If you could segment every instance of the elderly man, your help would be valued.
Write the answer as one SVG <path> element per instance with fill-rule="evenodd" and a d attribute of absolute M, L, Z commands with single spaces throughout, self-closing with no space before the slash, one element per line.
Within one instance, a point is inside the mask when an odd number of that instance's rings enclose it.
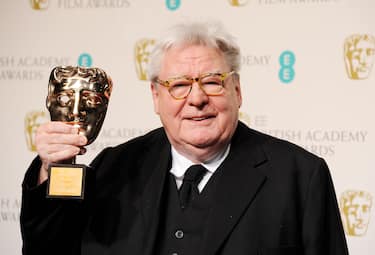
<path fill-rule="evenodd" d="M 23 185 L 23 199 L 21 221 L 24 254 L 196 254 L 249 255 L 254 254 L 343 255 L 347 254 L 346 242 L 340 218 L 335 194 L 329 171 L 324 161 L 297 146 L 250 129 L 238 121 L 238 111 L 242 101 L 239 74 L 240 57 L 239 50 L 232 37 L 217 24 L 192 23 L 175 26 L 153 51 L 149 68 L 154 106 L 155 111 L 160 117 L 163 127 L 113 148 L 107 148 L 95 158 L 88 174 L 88 195 L 82 202 L 45 199 L 48 163 L 61 161 L 78 154 L 86 142 L 85 137 L 76 134 L 74 127 L 58 122 L 51 122 L 39 127 L 36 141 L 39 155 L 33 162 L 26 175 Z"/>

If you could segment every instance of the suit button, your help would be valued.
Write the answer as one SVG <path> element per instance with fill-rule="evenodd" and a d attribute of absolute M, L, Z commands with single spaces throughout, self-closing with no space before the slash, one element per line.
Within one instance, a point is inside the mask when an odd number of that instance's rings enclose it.
<path fill-rule="evenodd" d="M 178 239 L 182 239 L 184 235 L 184 232 L 181 230 L 177 230 L 175 233 L 175 237 Z"/>

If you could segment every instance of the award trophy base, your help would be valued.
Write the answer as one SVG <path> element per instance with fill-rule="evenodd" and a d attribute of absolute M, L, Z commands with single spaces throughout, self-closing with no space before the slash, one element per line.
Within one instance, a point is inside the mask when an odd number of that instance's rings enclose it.
<path fill-rule="evenodd" d="M 84 198 L 86 170 L 87 166 L 78 164 L 50 164 L 48 171 L 47 196 L 47 198 L 73 199 L 83 200 Z"/>

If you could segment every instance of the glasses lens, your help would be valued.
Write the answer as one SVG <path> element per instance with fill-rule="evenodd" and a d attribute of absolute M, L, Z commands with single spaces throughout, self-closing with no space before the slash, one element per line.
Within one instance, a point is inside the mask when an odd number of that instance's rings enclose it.
<path fill-rule="evenodd" d="M 174 79 L 171 83 L 170 81 L 170 86 L 169 91 L 173 97 L 178 98 L 183 98 L 187 96 L 190 91 L 192 83 L 191 80 L 189 80 L 184 78 L 180 78 L 175 80 Z"/>
<path fill-rule="evenodd" d="M 213 95 L 220 94 L 223 90 L 223 80 L 221 75 L 219 74 L 211 74 L 201 78 L 201 85 L 204 91 L 209 95 Z"/>

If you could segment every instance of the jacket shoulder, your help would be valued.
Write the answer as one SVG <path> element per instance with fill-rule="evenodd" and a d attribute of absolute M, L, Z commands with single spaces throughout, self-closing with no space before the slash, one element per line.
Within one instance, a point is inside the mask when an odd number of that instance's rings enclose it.
<path fill-rule="evenodd" d="M 106 193 L 110 194 L 111 190 L 121 188 L 124 184 L 134 183 L 135 188 L 137 183 L 145 183 L 154 170 L 153 164 L 155 164 L 162 158 L 168 157 L 165 152 L 170 150 L 170 146 L 163 128 L 158 128 L 142 136 L 137 137 L 117 146 L 104 149 L 93 161 L 90 166 L 95 173 L 96 182 L 98 187 L 106 187 Z"/>
<path fill-rule="evenodd" d="M 305 149 L 300 145 L 298 145 L 289 141 L 272 136 L 248 127 L 241 123 L 239 126 L 240 133 L 245 133 L 246 139 L 242 138 L 241 141 L 247 140 L 248 142 L 261 148 L 267 156 L 267 158 L 271 159 L 296 160 L 300 160 L 304 162 L 319 162 L 324 161 L 321 157 Z"/>
<path fill-rule="evenodd" d="M 104 156 L 104 155 L 108 156 L 109 154 L 113 157 L 120 156 L 137 154 L 140 155 L 156 147 L 160 148 L 160 146 L 168 144 L 167 138 L 163 128 L 157 128 L 141 136 L 139 136 L 123 143 L 116 146 L 110 147 L 105 148 L 96 158 L 100 158 Z M 94 163 L 96 159 L 95 158 Z"/>

